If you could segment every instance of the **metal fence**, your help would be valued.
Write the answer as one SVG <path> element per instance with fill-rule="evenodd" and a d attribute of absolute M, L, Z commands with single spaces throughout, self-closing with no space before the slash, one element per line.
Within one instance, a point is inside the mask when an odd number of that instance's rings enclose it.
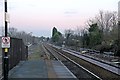
<path fill-rule="evenodd" d="M 27 60 L 27 57 L 28 57 L 28 47 L 24 45 L 24 43 L 23 42 L 22 39 L 17 39 L 17 38 L 11 38 L 10 48 L 8 53 L 8 57 L 9 57 L 9 70 L 16 66 L 20 61 L 24 61 Z M 2 51 L 0 51 L 0 55 Z M 2 65 L 1 63 L 0 65 Z M 0 69 L 1 71 L 2 69 Z M 1 42 L 0 42 L 1 45 Z M 0 38 L 1 39 L 1 38 Z M 1 40 L 0 40 L 1 41 Z M 3 55 L 4 55 L 4 54 Z M 2 57 L 1 57 L 2 58 Z M 1 60 L 2 60 L 2 59 Z M 2 62 L 2 61 L 1 61 Z M 1 72 L 2 72 L 2 71 Z"/>
<path fill-rule="evenodd" d="M 9 59 L 9 69 L 11 69 L 15 66 L 21 61 L 26 60 L 28 56 L 28 50 L 27 46 L 25 46 L 22 40 L 23 39 L 11 38 L 11 42 L 10 46 L 11 46 L 8 53 Z"/>
<path fill-rule="evenodd" d="M 0 78 L 2 75 L 2 48 L 0 47 Z M 1 36 L 0 38 L 0 45 L 1 47 Z"/>

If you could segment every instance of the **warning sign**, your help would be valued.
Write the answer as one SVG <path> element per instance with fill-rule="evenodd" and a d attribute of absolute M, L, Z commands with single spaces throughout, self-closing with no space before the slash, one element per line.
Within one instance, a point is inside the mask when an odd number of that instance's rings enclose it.
<path fill-rule="evenodd" d="M 10 37 L 2 37 L 2 48 L 10 48 Z"/>

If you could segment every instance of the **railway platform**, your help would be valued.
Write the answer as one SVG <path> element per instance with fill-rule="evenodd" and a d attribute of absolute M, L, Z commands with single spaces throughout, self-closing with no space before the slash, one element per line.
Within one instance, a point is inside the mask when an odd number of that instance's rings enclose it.
<path fill-rule="evenodd" d="M 9 79 L 12 80 L 32 80 L 47 79 L 53 79 L 53 78 L 57 80 L 59 78 L 61 78 L 67 80 L 67 79 L 70 80 L 68 79 L 76 80 L 76 77 L 67 69 L 68 68 L 64 66 L 60 61 L 48 60 L 28 60 L 30 61 L 21 62 L 15 67 L 11 70 L 9 72 Z"/>

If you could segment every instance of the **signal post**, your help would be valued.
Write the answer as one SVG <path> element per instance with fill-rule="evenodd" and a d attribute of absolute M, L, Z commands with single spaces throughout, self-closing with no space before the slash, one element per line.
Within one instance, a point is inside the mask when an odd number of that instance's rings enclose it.
<path fill-rule="evenodd" d="M 7 33 L 8 35 L 8 19 L 7 6 L 7 0 L 4 0 L 4 10 L 5 8 L 4 13 L 5 15 L 4 16 L 5 30 L 4 37 L 2 37 L 2 43 L 3 55 L 2 53 L 3 59 L 3 65 L 2 63 L 3 69 L 3 78 L 4 80 L 8 80 L 8 76 L 9 66 L 9 62 L 8 64 L 9 60 L 8 55 L 8 50 L 10 47 L 10 37 L 8 37 Z"/>

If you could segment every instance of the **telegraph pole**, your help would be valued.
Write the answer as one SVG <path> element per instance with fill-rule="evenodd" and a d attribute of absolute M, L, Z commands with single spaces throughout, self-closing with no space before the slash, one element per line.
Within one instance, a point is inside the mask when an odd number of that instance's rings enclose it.
<path fill-rule="evenodd" d="M 4 50 L 4 55 L 3 53 L 4 58 L 3 69 L 4 69 L 3 72 L 4 80 L 8 80 L 8 48 L 3 48 Z M 9 36 L 7 35 L 8 31 L 8 21 L 7 8 L 7 0 L 4 0 L 5 14 L 5 37 Z"/>

